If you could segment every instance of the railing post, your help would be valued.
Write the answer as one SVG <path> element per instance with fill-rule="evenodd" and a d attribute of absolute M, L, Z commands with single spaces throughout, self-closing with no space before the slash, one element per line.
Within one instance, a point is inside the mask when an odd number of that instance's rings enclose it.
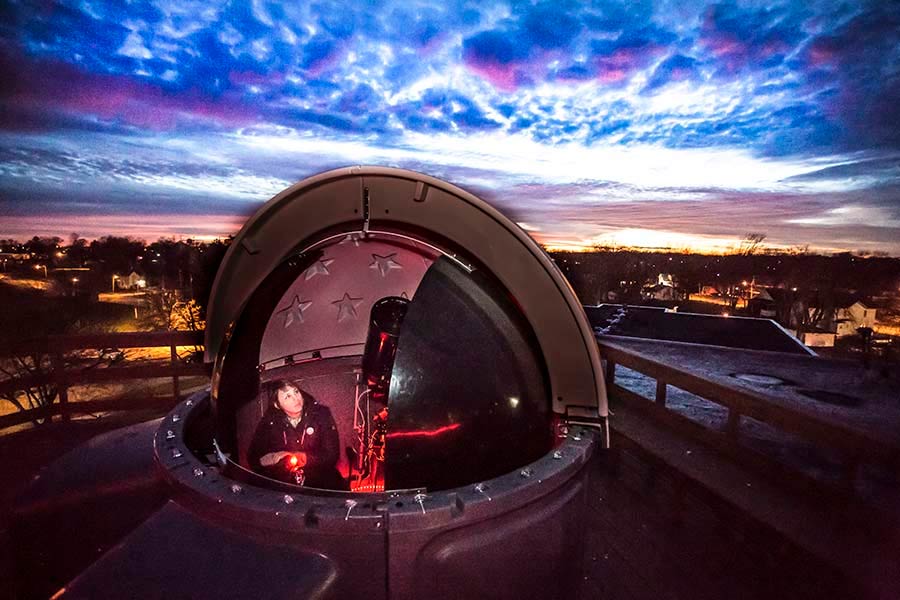
<path fill-rule="evenodd" d="M 665 381 L 657 379 L 656 386 L 656 395 L 655 399 L 656 403 L 664 407 L 666 403 L 667 385 Z"/>
<path fill-rule="evenodd" d="M 173 338 L 170 344 L 170 355 L 172 371 L 173 391 L 174 400 L 177 404 L 180 398 L 179 379 L 177 372 L 178 364 L 178 357 L 175 342 Z"/>
<path fill-rule="evenodd" d="M 52 377 L 56 384 L 59 397 L 60 407 L 60 412 L 63 422 L 68 422 L 70 418 L 68 407 L 68 383 L 66 378 L 64 358 L 61 351 L 57 349 L 52 351 L 51 356 L 51 365 Z"/>
<path fill-rule="evenodd" d="M 738 438 L 740 419 L 741 415 L 739 411 L 732 407 L 729 407 L 727 421 L 725 427 L 726 436 L 732 439 Z"/>
<path fill-rule="evenodd" d="M 607 390 L 607 394 L 609 394 L 615 382 L 615 377 L 616 365 L 615 361 L 610 358 L 606 358 L 606 364 L 605 381 Z"/>

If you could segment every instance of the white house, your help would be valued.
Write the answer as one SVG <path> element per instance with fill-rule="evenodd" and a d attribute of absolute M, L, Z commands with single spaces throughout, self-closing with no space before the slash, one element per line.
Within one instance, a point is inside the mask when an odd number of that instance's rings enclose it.
<path fill-rule="evenodd" d="M 858 301 L 847 307 L 839 308 L 835 311 L 835 333 L 837 337 L 842 337 L 857 334 L 857 329 L 863 327 L 874 328 L 876 317 L 876 309 L 868 307 L 861 302 Z"/>
<path fill-rule="evenodd" d="M 116 288 L 128 290 L 139 289 L 146 287 L 146 282 L 143 276 L 140 275 L 133 270 L 129 275 L 122 277 L 116 276 L 114 280 Z"/>
<path fill-rule="evenodd" d="M 803 343 L 810 347 L 833 347 L 835 343 L 836 333 L 822 332 L 806 332 L 801 335 L 801 339 Z"/>

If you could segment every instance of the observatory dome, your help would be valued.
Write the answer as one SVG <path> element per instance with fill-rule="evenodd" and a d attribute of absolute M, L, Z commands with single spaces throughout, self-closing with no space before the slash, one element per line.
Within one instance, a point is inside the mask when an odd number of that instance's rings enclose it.
<path fill-rule="evenodd" d="M 211 397 L 214 410 L 216 447 L 231 476 L 271 487 L 323 489 L 333 492 L 374 492 L 417 489 L 442 490 L 486 480 L 525 466 L 553 449 L 564 419 L 603 419 L 607 411 L 596 346 L 581 307 L 564 278 L 537 244 L 512 222 L 475 196 L 437 179 L 398 169 L 356 167 L 324 173 L 294 185 L 261 208 L 236 237 L 219 270 L 209 305 L 206 356 L 214 362 Z"/>

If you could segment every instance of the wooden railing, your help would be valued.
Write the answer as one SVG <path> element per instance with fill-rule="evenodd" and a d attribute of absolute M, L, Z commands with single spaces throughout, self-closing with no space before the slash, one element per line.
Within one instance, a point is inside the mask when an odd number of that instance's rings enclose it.
<path fill-rule="evenodd" d="M 648 353 L 625 347 L 614 339 L 600 339 L 598 343 L 605 363 L 605 377 L 612 410 L 619 404 L 676 430 L 679 434 L 695 440 L 736 462 L 778 480 L 788 486 L 807 491 L 825 491 L 840 497 L 847 497 L 853 493 L 861 464 L 888 465 L 897 472 L 900 464 L 900 448 L 896 442 L 824 419 L 815 417 L 777 402 L 769 401 L 764 393 L 749 391 L 694 371 L 686 366 L 662 362 Z M 791 439 L 800 438 L 825 451 L 837 450 L 841 456 L 842 476 L 835 482 L 814 477 L 752 448 L 741 442 L 739 432 L 741 420 L 744 416 L 762 422 Z M 676 411 L 669 404 L 669 386 L 673 386 L 727 409 L 727 419 L 722 430 L 710 428 Z M 655 380 L 655 395 L 649 398 L 616 383 L 617 364 Z M 611 424 L 615 428 L 615 417 L 611 417 Z"/>
<path fill-rule="evenodd" d="M 92 384 L 155 378 L 172 378 L 172 398 L 177 401 L 181 395 L 179 378 L 191 376 L 209 376 L 211 367 L 201 362 L 186 362 L 178 357 L 177 348 L 188 346 L 202 347 L 204 331 L 163 331 L 85 335 L 63 335 L 17 344 L 14 355 L 7 352 L 5 358 L 9 360 L 28 355 L 43 357 L 44 363 L 49 359 L 47 367 L 33 369 L 34 372 L 0 381 L 0 395 L 7 395 L 44 385 L 55 385 L 58 401 L 35 408 L 0 416 L 0 429 L 59 415 L 64 420 L 77 413 L 83 414 L 107 410 L 124 410 L 146 408 L 160 405 L 157 399 L 98 400 L 69 402 L 69 387 Z M 155 348 L 169 348 L 169 359 L 163 363 L 114 366 L 108 365 L 101 368 L 79 368 L 67 363 L 67 356 L 80 351 L 96 349 Z"/>

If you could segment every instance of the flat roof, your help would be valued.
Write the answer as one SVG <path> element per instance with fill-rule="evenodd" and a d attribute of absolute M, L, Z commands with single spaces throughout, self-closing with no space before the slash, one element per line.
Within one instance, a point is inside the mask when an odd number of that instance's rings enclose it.
<path fill-rule="evenodd" d="M 591 325 L 597 333 L 612 335 L 756 350 L 809 355 L 815 355 L 811 350 L 771 319 L 710 315 L 666 311 L 662 308 L 626 305 L 602 304 L 598 306 L 584 306 Z"/>

